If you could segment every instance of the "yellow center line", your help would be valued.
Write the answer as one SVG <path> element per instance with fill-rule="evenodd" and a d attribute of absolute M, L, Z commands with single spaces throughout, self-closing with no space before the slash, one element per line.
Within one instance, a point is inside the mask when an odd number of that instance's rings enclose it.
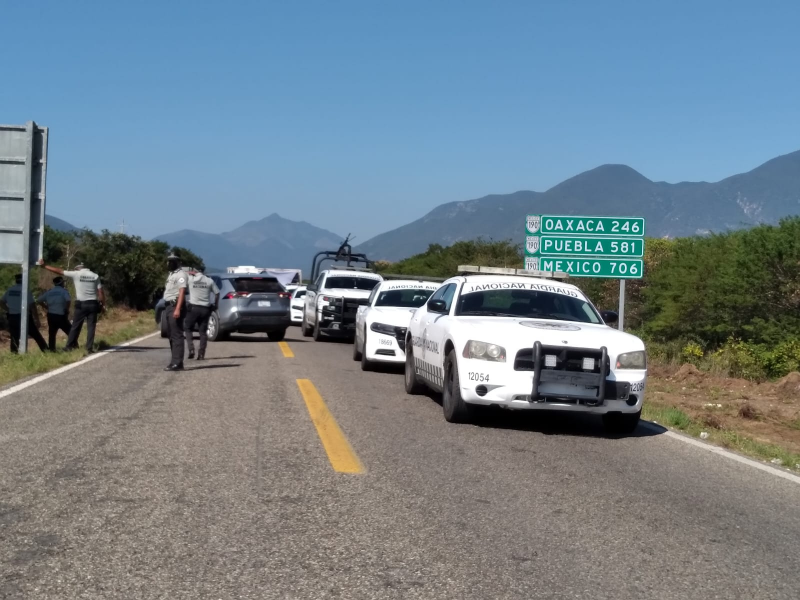
<path fill-rule="evenodd" d="M 335 471 L 343 473 L 364 473 L 364 467 L 317 390 L 311 381 L 307 379 L 298 379 L 297 384 L 304 399 L 312 421 L 315 427 L 332 466 Z"/>
<path fill-rule="evenodd" d="M 282 341 L 278 343 L 284 357 L 289 358 L 294 358 L 294 354 L 287 342 Z"/>

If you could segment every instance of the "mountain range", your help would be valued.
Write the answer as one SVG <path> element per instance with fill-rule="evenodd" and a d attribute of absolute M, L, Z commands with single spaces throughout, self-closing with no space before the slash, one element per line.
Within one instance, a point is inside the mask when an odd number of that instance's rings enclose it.
<path fill-rule="evenodd" d="M 653 237 L 677 237 L 719 232 L 765 223 L 775 223 L 782 217 L 800 214 L 800 150 L 771 160 L 746 173 L 732 176 L 718 182 L 685 182 L 673 184 L 653 181 L 626 165 L 604 165 L 577 175 L 543 192 L 523 191 L 440 205 L 421 218 L 370 239 L 353 250 L 367 254 L 370 258 L 394 261 L 425 251 L 432 242 L 444 245 L 476 238 L 524 241 L 524 217 L 528 214 L 639 216 L 646 218 L 646 235 Z M 209 267 L 222 268 L 235 265 L 251 265 L 302 269 L 308 274 L 314 254 L 321 250 L 336 250 L 344 237 L 305 222 L 292 221 L 273 214 L 263 219 L 249 222 L 229 232 L 216 235 L 187 229 L 156 237 L 177 247 L 185 247 L 200 255 Z M 70 228 L 68 223 L 55 219 Z"/>
<path fill-rule="evenodd" d="M 302 268 L 305 274 L 309 274 L 314 255 L 321 250 L 336 250 L 344 239 L 339 235 L 304 222 L 291 221 L 274 213 L 260 220 L 249 221 L 237 229 L 221 234 L 213 234 L 190 230 L 183 230 L 158 236 L 157 240 L 165 241 L 172 245 L 186 248 L 201 256 L 208 268 L 223 269 L 228 266 L 247 265 L 281 268 Z"/>
<path fill-rule="evenodd" d="M 640 216 L 646 218 L 646 235 L 653 237 L 676 237 L 724 231 L 764 223 L 776 223 L 780 218 L 800 213 L 800 150 L 771 160 L 747 173 L 732 176 L 716 183 L 700 182 L 669 183 L 652 181 L 630 167 L 623 165 L 604 165 L 571 178 L 544 192 L 524 191 L 503 195 L 492 195 L 473 200 L 447 203 L 439 206 L 421 218 L 368 240 L 355 249 L 374 259 L 397 260 L 426 250 L 430 243 L 449 245 L 458 241 L 474 239 L 480 236 L 497 240 L 513 239 L 522 243 L 526 214 L 555 214 L 609 216 Z"/>

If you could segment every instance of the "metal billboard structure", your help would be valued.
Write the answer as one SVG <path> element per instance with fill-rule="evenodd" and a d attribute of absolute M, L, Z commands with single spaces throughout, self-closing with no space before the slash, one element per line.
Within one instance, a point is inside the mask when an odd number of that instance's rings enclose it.
<path fill-rule="evenodd" d="M 0 125 L 0 263 L 20 265 L 22 270 L 21 325 L 19 352 L 27 352 L 29 269 L 43 256 L 48 140 L 48 128 L 39 126 L 31 121 L 24 125 Z"/>

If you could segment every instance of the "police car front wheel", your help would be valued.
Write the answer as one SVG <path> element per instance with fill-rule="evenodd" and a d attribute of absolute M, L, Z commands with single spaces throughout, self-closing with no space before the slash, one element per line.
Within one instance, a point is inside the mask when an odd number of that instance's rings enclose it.
<path fill-rule="evenodd" d="M 615 434 L 629 434 L 634 432 L 640 420 L 641 414 L 641 410 L 635 413 L 608 413 L 602 416 L 605 429 L 610 433 Z"/>
<path fill-rule="evenodd" d="M 474 413 L 475 409 L 464 401 L 461 395 L 459 377 L 455 350 L 451 350 L 448 354 L 445 363 L 445 367 L 443 387 L 443 410 L 445 418 L 448 422 L 457 423 L 469 423 L 474 417 Z"/>

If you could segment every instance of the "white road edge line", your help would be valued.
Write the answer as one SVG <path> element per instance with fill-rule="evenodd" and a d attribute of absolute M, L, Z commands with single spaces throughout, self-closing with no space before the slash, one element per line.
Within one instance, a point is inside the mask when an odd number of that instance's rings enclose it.
<path fill-rule="evenodd" d="M 44 373 L 29 380 L 0 392 L 0 399 L 4 398 L 48 379 L 114 352 L 118 350 L 135 344 L 157 335 L 160 332 L 155 332 L 150 334 L 140 337 L 88 356 L 79 361 L 68 364 L 52 371 Z"/>
<path fill-rule="evenodd" d="M 749 458 L 740 455 L 734 452 L 728 450 L 667 429 L 665 433 L 661 434 L 682 442 L 755 468 L 778 477 L 800 484 L 800 476 L 787 472 Z M 656 431 L 661 432 L 665 427 L 643 420 L 639 424 L 652 431 Z"/>

